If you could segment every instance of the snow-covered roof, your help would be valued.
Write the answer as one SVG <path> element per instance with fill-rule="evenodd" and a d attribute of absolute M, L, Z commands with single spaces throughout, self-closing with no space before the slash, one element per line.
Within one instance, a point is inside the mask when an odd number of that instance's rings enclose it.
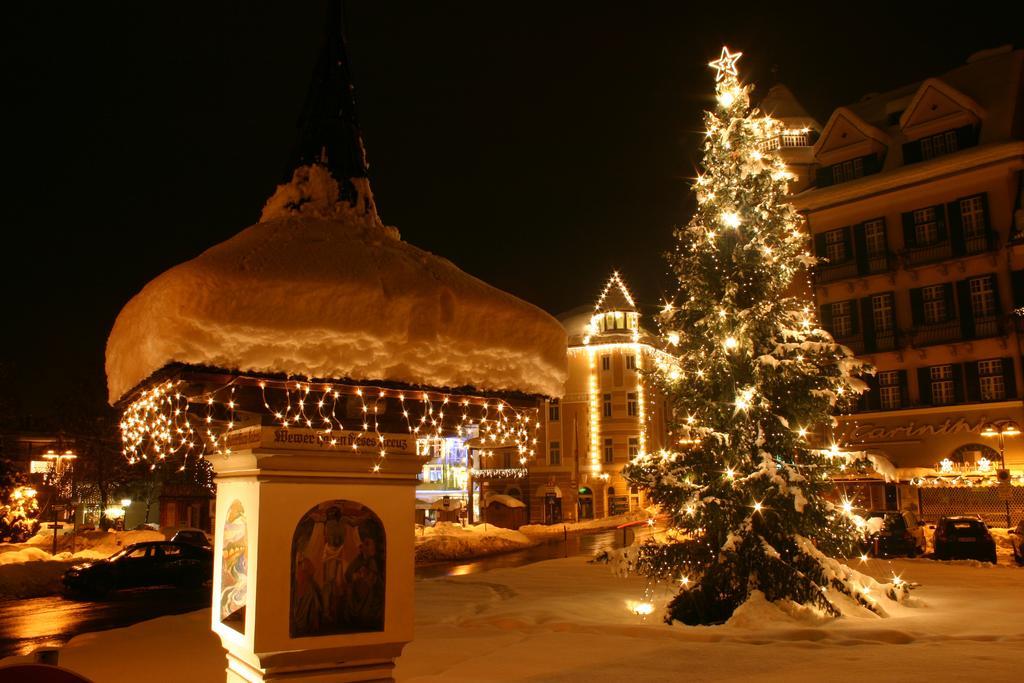
<path fill-rule="evenodd" d="M 780 120 L 792 127 L 805 126 L 815 130 L 821 130 L 821 125 L 815 118 L 810 115 L 788 87 L 780 83 L 772 86 L 759 103 L 759 108 L 772 117 Z"/>
<path fill-rule="evenodd" d="M 270 198 L 258 223 L 154 279 L 122 308 L 107 342 L 106 367 L 110 402 L 115 402 L 164 366 L 177 363 L 236 371 L 345 380 L 378 380 L 442 388 L 470 386 L 481 391 L 509 391 L 560 396 L 566 376 L 566 334 L 559 322 L 540 309 L 465 273 L 449 261 L 402 241 L 396 229 L 380 223 L 366 178 L 355 178 L 357 197 L 351 202 L 340 199 L 340 186 L 324 167 L 304 166 Z"/>
<path fill-rule="evenodd" d="M 525 507 L 525 503 L 522 501 L 509 495 L 501 494 L 488 493 L 484 495 L 485 505 L 489 505 L 493 503 L 497 503 L 510 508 L 521 508 Z"/>

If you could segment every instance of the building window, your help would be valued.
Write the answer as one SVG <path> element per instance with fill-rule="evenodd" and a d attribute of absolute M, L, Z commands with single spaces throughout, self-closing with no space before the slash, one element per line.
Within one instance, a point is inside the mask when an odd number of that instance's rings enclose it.
<path fill-rule="evenodd" d="M 627 355 L 625 358 L 626 364 L 626 368 L 632 370 L 636 370 L 636 355 Z"/>
<path fill-rule="evenodd" d="M 853 332 L 853 307 L 851 301 L 832 303 L 832 332 L 836 338 L 847 338 L 851 336 Z"/>
<path fill-rule="evenodd" d="M 867 255 L 870 257 L 885 254 L 887 250 L 885 223 L 884 219 L 880 218 L 874 220 L 868 221 L 863 224 Z"/>
<path fill-rule="evenodd" d="M 602 370 L 606 371 L 610 369 L 610 355 L 603 355 L 601 359 L 602 365 Z"/>
<path fill-rule="evenodd" d="M 955 130 L 951 130 L 931 136 L 920 139 L 921 156 L 923 160 L 927 160 L 957 151 L 958 147 L 957 135 Z"/>
<path fill-rule="evenodd" d="M 992 276 L 985 276 L 974 278 L 969 280 L 969 286 L 972 311 L 975 318 L 981 318 L 994 317 L 996 313 L 994 284 Z"/>
<path fill-rule="evenodd" d="M 612 411 L 611 394 L 607 393 L 603 395 L 603 417 L 612 417 Z"/>
<path fill-rule="evenodd" d="M 949 312 L 947 308 L 946 285 L 934 285 L 921 288 L 922 295 L 924 324 L 935 324 L 943 322 L 948 319 Z"/>
<path fill-rule="evenodd" d="M 966 253 L 982 253 L 989 248 L 986 222 L 985 199 L 983 194 L 962 199 L 958 201 Z"/>
<path fill-rule="evenodd" d="M 560 419 L 560 406 L 556 399 L 551 402 L 549 406 L 549 422 L 558 422 Z"/>
<path fill-rule="evenodd" d="M 833 184 L 836 184 L 858 178 L 863 177 L 864 173 L 863 164 L 863 158 L 857 158 L 832 165 Z"/>
<path fill-rule="evenodd" d="M 549 457 L 549 465 L 561 465 L 560 446 L 560 442 L 555 441 L 550 442 Z"/>
<path fill-rule="evenodd" d="M 899 371 L 884 371 L 877 374 L 880 396 L 880 404 L 881 408 L 887 410 L 902 408 L 902 388 L 900 385 L 900 375 Z"/>
<path fill-rule="evenodd" d="M 883 334 L 892 333 L 894 326 L 893 301 L 893 295 L 889 293 L 885 294 L 875 295 L 871 297 L 872 312 L 875 334 Z"/>
<path fill-rule="evenodd" d="M 931 389 L 932 405 L 938 405 L 951 404 L 955 402 L 955 390 L 952 365 L 930 366 L 929 371 Z"/>
<path fill-rule="evenodd" d="M 628 453 L 630 458 L 638 456 L 640 452 L 639 439 L 638 437 L 628 437 Z"/>
<path fill-rule="evenodd" d="M 977 362 L 981 400 L 986 401 L 1004 400 L 1006 393 L 1003 364 L 1002 359 L 992 359 Z"/>
<path fill-rule="evenodd" d="M 611 438 L 606 438 L 604 441 L 604 464 L 610 464 L 614 462 L 614 458 L 613 441 Z"/>
<path fill-rule="evenodd" d="M 915 246 L 926 246 L 934 244 L 939 241 L 939 230 L 938 219 L 935 206 L 913 210 L 914 234 Z"/>
<path fill-rule="evenodd" d="M 825 233 L 825 243 L 826 251 L 825 255 L 830 264 L 835 264 L 842 263 L 848 260 L 849 256 L 847 251 L 846 232 L 846 228 L 842 229 L 834 230 Z"/>
<path fill-rule="evenodd" d="M 637 416 L 638 412 L 637 393 L 627 393 L 627 412 L 628 416 Z"/>

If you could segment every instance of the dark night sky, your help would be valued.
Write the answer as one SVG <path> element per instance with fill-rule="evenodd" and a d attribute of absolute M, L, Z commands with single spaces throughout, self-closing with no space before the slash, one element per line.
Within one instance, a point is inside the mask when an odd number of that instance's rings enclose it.
<path fill-rule="evenodd" d="M 655 304 L 666 285 L 662 253 L 669 245 L 671 227 L 687 220 L 689 185 L 699 153 L 700 110 L 711 101 L 712 72 L 704 66 L 724 43 L 744 52 L 740 73 L 765 89 L 772 84 L 772 66 L 822 124 L 833 107 L 955 67 L 973 51 L 1022 39 L 1006 3 L 845 3 L 834 17 L 810 10 L 787 13 L 785 4 L 763 2 L 763 11 L 727 2 L 394 2 L 349 0 L 347 29 L 359 109 L 379 209 L 409 242 L 449 258 L 466 271 L 555 313 L 592 300 L 613 266 L 622 270 L 643 304 Z M 5 9 L 5 115 L 4 287 L 3 388 L 22 413 L 40 412 L 56 395 L 105 396 L 102 351 L 117 312 L 148 280 L 250 225 L 282 174 L 323 31 L 323 2 L 233 2 L 18 3 Z"/>

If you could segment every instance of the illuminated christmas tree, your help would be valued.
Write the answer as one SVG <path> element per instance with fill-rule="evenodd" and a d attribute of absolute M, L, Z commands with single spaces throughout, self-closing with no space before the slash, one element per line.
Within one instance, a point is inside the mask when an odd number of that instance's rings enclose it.
<path fill-rule="evenodd" d="M 722 622 L 757 589 L 771 601 L 789 599 L 838 617 L 837 591 L 880 614 L 884 612 L 872 590 L 898 599 L 906 587 L 884 586 L 831 558 L 851 556 L 858 529 L 848 504 L 833 504 L 826 496 L 833 472 L 860 465 L 854 457 L 824 443 L 834 412 L 845 409 L 866 386 L 855 376 L 867 369 L 817 325 L 811 303 L 790 296 L 792 280 L 814 260 L 807 252 L 800 217 L 787 201 L 787 181 L 793 178 L 777 155 L 769 151 L 771 140 L 782 133 L 782 124 L 749 107 L 749 88 L 739 83 L 735 64 L 740 55 L 723 49 L 721 58 L 709 64 L 717 70 L 717 109 L 707 113 L 703 173 L 696 179 L 697 211 L 687 226 L 676 230 L 677 245 L 668 259 L 679 283 L 678 300 L 666 304 L 659 320 L 670 356 L 656 372 L 674 415 L 673 434 L 678 440 L 668 452 L 640 454 L 627 469 L 628 478 L 645 488 L 669 518 L 668 540 L 641 547 L 636 568 L 654 579 L 676 581 L 680 591 L 670 603 L 667 619 L 695 625 Z"/>

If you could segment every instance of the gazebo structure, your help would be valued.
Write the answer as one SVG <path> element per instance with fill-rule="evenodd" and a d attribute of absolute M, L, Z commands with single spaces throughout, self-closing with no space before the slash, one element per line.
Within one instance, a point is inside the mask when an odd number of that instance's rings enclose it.
<path fill-rule="evenodd" d="M 121 426 L 125 455 L 135 463 L 178 457 L 208 457 L 217 473 L 212 627 L 228 651 L 228 681 L 345 681 L 390 680 L 395 659 L 413 636 L 413 551 L 414 489 L 423 460 L 419 444 L 429 439 L 471 432 L 514 444 L 523 458 L 532 458 L 540 425 L 537 409 L 544 397 L 558 396 L 566 375 L 566 335 L 559 323 L 539 309 L 466 274 L 446 260 L 409 245 L 377 216 L 358 130 L 337 2 L 331 2 L 327 42 L 307 102 L 292 176 L 268 201 L 258 223 L 153 280 L 121 310 L 107 343 L 106 362 L 110 402 L 124 408 Z"/>

